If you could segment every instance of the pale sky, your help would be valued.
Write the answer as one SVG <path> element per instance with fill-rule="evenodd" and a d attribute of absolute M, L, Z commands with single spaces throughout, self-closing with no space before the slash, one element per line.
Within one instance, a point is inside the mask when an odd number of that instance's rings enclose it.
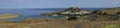
<path fill-rule="evenodd" d="M 0 0 L 0 8 L 63 8 L 74 7 L 87 8 L 105 8 L 116 7 L 120 7 L 120 0 Z"/>

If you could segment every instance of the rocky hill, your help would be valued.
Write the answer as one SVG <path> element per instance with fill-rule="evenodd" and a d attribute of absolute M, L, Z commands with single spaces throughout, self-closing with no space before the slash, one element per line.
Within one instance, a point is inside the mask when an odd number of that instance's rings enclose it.
<path fill-rule="evenodd" d="M 93 13 L 99 14 L 103 15 L 101 14 L 113 15 L 119 15 L 120 13 L 120 8 L 118 7 L 116 8 L 106 8 L 106 9 L 93 11 Z"/>
<path fill-rule="evenodd" d="M 64 10 L 56 12 L 51 12 L 43 14 L 42 15 L 50 16 L 55 15 L 63 16 L 67 15 L 65 16 L 76 15 L 84 15 L 89 14 L 93 11 L 82 10 L 77 7 L 72 7 L 68 8 Z"/>
<path fill-rule="evenodd" d="M 54 15 L 58 15 L 62 16 L 60 15 L 65 16 L 78 16 L 78 19 L 83 20 L 81 19 L 90 20 L 95 20 L 100 21 L 98 20 L 102 21 L 101 20 L 107 21 L 105 20 L 119 20 L 120 18 L 120 8 L 108 8 L 100 10 L 91 11 L 87 11 L 92 13 L 85 13 L 83 17 L 83 13 L 82 15 L 81 11 L 85 11 L 83 10 L 82 10 L 76 7 L 71 7 L 69 8 L 68 8 L 62 11 L 56 12 L 47 13 L 46 15 L 52 16 Z M 76 12 L 79 12 L 81 13 L 79 14 L 80 13 L 76 14 Z M 67 12 L 68 14 L 66 14 Z M 70 12 L 71 13 L 69 13 L 69 12 Z M 61 13 L 62 13 L 62 14 L 61 15 Z M 75 14 L 74 15 L 74 13 L 75 13 Z M 86 14 L 87 14 L 87 15 L 86 16 Z"/>
<path fill-rule="evenodd" d="M 120 8 L 119 7 L 117 8 L 105 8 L 107 9 L 93 11 L 92 14 L 86 16 L 88 17 L 85 18 L 89 17 L 91 17 L 87 19 L 98 20 L 96 21 L 100 20 L 104 20 L 105 21 L 110 20 L 108 21 L 115 20 L 120 20 Z M 93 18 L 92 19 L 92 17 L 93 17 Z"/>

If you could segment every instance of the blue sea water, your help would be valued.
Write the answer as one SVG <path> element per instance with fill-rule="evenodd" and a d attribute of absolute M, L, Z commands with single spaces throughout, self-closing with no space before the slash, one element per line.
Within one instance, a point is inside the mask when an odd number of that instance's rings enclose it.
<path fill-rule="evenodd" d="M 50 18 L 61 18 L 63 16 L 43 16 L 39 14 L 41 14 L 49 12 L 53 12 L 61 10 L 65 10 L 65 8 L 21 8 L 23 9 L 20 8 L 18 9 L 0 9 L 0 14 L 19 14 L 21 15 L 17 18 L 12 20 L 18 21 L 22 20 L 26 18 L 47 18 L 45 17 Z M 105 8 L 80 8 L 83 10 L 100 10 Z"/>

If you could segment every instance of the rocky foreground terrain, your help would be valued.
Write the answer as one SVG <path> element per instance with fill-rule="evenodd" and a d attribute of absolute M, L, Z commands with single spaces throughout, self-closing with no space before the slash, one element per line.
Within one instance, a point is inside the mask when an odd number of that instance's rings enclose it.
<path fill-rule="evenodd" d="M 12 21 L 11 20 L 2 20 L 2 19 L 0 20 L 0 28 L 120 28 L 120 17 L 119 17 L 119 12 L 120 11 L 119 8 L 109 8 L 104 10 L 97 10 L 97 11 L 93 11 L 94 12 L 88 15 L 85 15 L 85 16 L 77 16 L 78 18 L 77 20 L 69 21 L 66 18 L 61 18 L 61 19 L 54 19 L 54 18 L 49 18 L 49 19 L 46 19 L 46 18 L 26 18 L 25 19 L 18 22 Z M 115 9 L 117 9 L 115 10 Z M 115 12 L 114 12 L 115 11 Z"/>
<path fill-rule="evenodd" d="M 82 20 L 70 21 L 59 19 L 52 19 L 46 20 L 48 19 L 44 20 L 46 19 L 27 19 L 19 22 L 9 21 L 1 22 L 0 24 L 0 28 L 105 28 L 106 26 L 113 25 L 119 25 L 120 23 L 120 21 L 94 21 Z"/>

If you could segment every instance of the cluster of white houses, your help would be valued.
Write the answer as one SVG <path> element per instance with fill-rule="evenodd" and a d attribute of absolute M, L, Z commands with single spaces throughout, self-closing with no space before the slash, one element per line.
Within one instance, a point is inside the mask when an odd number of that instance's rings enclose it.
<path fill-rule="evenodd" d="M 69 8 L 65 10 L 58 12 L 59 14 L 53 14 L 53 16 L 58 16 L 60 14 L 61 15 L 68 15 L 66 14 L 70 15 L 68 14 L 73 15 L 83 15 L 92 13 L 92 11 L 82 10 L 81 10 L 78 8 L 77 8 L 71 7 L 73 8 Z"/>
<path fill-rule="evenodd" d="M 80 11 L 75 12 L 69 11 L 59 13 L 61 14 L 80 14 L 80 15 L 92 13 L 93 12 L 89 11 L 82 10 Z"/>

